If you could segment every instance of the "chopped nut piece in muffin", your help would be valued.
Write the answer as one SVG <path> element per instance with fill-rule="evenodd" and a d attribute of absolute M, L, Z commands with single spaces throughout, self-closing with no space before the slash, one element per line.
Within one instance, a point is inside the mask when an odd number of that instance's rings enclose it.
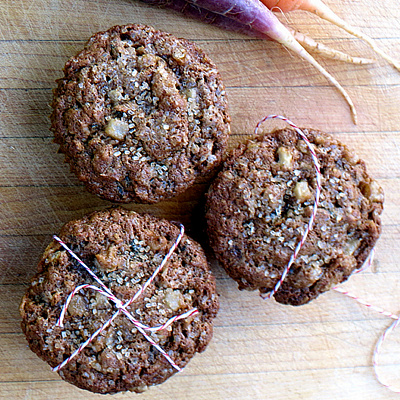
<path fill-rule="evenodd" d="M 316 187 L 315 169 L 310 152 L 304 141 L 292 129 L 283 129 L 257 137 L 235 149 L 210 188 L 207 196 L 206 213 L 210 241 L 217 258 L 230 276 L 238 282 L 240 289 L 259 290 L 262 294 L 271 293 L 280 278 L 307 226 L 312 212 Z M 305 304 L 349 277 L 353 272 L 361 267 L 377 241 L 381 230 L 380 215 L 382 211 L 384 198 L 382 188 L 367 174 L 365 164 L 343 145 L 328 135 L 312 129 L 304 129 L 307 138 L 313 144 L 320 164 L 322 176 L 322 191 L 314 225 L 288 274 L 274 296 L 278 302 L 295 305 Z"/>
<path fill-rule="evenodd" d="M 208 174 L 220 164 L 229 134 L 229 119 L 225 89 L 215 65 L 204 52 L 193 43 L 143 25 L 115 26 L 94 35 L 83 50 L 67 62 L 64 68 L 64 77 L 59 79 L 52 104 L 51 126 L 55 139 L 72 170 L 91 192 L 111 201 L 125 203 L 130 202 L 155 203 L 182 193 L 200 176 Z"/>
<path fill-rule="evenodd" d="M 33 279 L 21 303 L 22 327 L 32 351 L 52 366 L 57 368 L 117 311 L 115 304 L 100 292 L 87 288 L 76 293 L 69 305 L 63 321 L 64 327 L 57 326 L 57 321 L 68 297 L 74 289 L 83 284 L 99 285 L 79 263 L 58 242 L 53 241 L 47 248 L 38 266 L 38 273 Z M 176 316 L 188 313 L 188 317 L 177 320 L 164 328 L 147 334 L 172 360 L 181 370 L 196 353 L 204 351 L 212 336 L 213 322 L 219 307 L 214 278 L 208 267 L 205 255 L 199 244 L 184 235 L 167 262 L 139 297 L 126 308 L 136 320 L 149 327 L 165 325 L 168 320 Z M 180 234 L 179 228 L 170 222 L 118 208 L 93 213 L 67 224 L 61 230 L 60 237 L 66 244 L 100 279 L 116 297 L 124 303 L 133 298 L 161 263 Z M 140 392 L 149 386 L 162 383 L 178 370 L 151 344 L 122 311 L 112 323 L 82 350 L 75 358 L 71 358 L 58 372 L 63 379 L 81 388 L 100 393 L 114 393 L 122 391 Z"/>

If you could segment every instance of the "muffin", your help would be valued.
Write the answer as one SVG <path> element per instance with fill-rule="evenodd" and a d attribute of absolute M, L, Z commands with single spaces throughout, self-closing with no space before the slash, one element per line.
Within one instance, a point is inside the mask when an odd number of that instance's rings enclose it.
<path fill-rule="evenodd" d="M 150 386 L 161 383 L 183 368 L 196 353 L 204 351 L 212 336 L 213 322 L 219 306 L 214 277 L 210 271 L 201 246 L 182 233 L 179 227 L 167 221 L 125 210 L 119 207 L 92 213 L 82 218 L 68 223 L 62 228 L 58 239 L 90 269 L 100 281 L 95 280 L 61 243 L 55 240 L 50 243 L 38 265 L 38 271 L 22 300 L 20 311 L 22 318 L 22 327 L 32 351 L 49 364 L 65 380 L 83 389 L 98 393 L 114 393 L 124 391 L 141 392 Z M 126 308 L 135 323 L 122 312 L 117 314 L 117 301 L 125 303 L 132 301 Z M 75 355 L 75 351 L 89 338 L 89 344 Z M 106 323 L 110 323 L 93 339 L 92 335 Z M 114 302 L 107 294 L 107 290 L 118 300 Z M 62 326 L 57 323 L 63 311 Z M 142 327 L 152 328 L 162 327 L 153 331 Z"/>
<path fill-rule="evenodd" d="M 113 26 L 105 32 L 100 32 L 91 37 L 84 49 L 66 62 L 63 78 L 59 79 L 52 103 L 51 128 L 54 138 L 70 167 L 90 192 L 113 202 L 155 203 L 182 193 L 200 177 L 209 174 L 220 164 L 227 142 L 230 129 L 225 88 L 215 65 L 205 53 L 193 43 L 143 25 Z"/>
<path fill-rule="evenodd" d="M 272 294 L 278 302 L 293 305 L 302 305 L 347 279 L 355 270 L 360 269 L 374 246 L 381 232 L 380 215 L 383 209 L 384 198 L 382 188 L 367 174 L 365 163 L 345 146 L 329 135 L 313 129 L 303 129 L 304 134 L 313 145 L 320 164 L 322 188 L 314 225 L 293 264 L 278 290 L 274 290 L 305 231 L 312 214 L 317 182 L 315 168 L 310 151 L 303 139 L 293 129 L 283 129 L 258 136 L 234 150 L 208 191 L 206 207 L 207 228 L 211 245 L 218 259 L 228 274 L 238 283 L 239 289 L 258 290 L 265 297 Z"/>

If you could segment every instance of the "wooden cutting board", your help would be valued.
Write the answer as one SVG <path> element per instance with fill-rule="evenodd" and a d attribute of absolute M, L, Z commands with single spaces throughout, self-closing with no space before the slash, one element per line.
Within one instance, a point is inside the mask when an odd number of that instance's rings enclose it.
<path fill-rule="evenodd" d="M 28 349 L 19 325 L 18 304 L 42 252 L 54 233 L 67 221 L 110 204 L 89 194 L 70 172 L 52 141 L 48 119 L 52 90 L 66 60 L 80 49 L 91 34 L 116 24 L 145 23 L 195 41 L 217 64 L 226 84 L 232 119 L 231 148 L 251 134 L 257 121 L 267 114 L 278 113 L 287 116 L 300 126 L 317 128 L 332 134 L 356 150 L 360 157 L 366 160 L 369 171 L 385 189 L 386 197 L 382 236 L 376 248 L 375 262 L 370 270 L 351 278 L 344 287 L 373 304 L 394 312 L 399 310 L 400 250 L 400 74 L 380 59 L 372 66 L 359 66 L 324 60 L 320 61 L 349 92 L 358 109 L 359 125 L 353 125 L 347 105 L 334 88 L 310 66 L 275 43 L 257 40 L 220 30 L 169 11 L 156 9 L 134 0 L 1 0 L 0 5 L 0 321 L 0 399 L 92 399 L 100 397 L 65 383 Z M 377 381 L 372 365 L 373 346 L 392 321 L 336 292 L 326 293 L 308 305 L 295 308 L 263 300 L 255 293 L 239 292 L 235 283 L 226 276 L 210 256 L 220 295 L 221 309 L 215 324 L 214 339 L 205 352 L 195 357 L 183 372 L 140 396 L 141 400 L 176 399 L 341 399 L 398 399 Z M 370 0 L 326 0 L 328 4 L 348 21 L 376 39 L 380 46 L 391 55 L 400 58 L 400 9 L 398 0 L 387 0 L 378 4 Z M 154 206 L 128 205 L 132 209 L 184 222 L 193 236 L 206 246 L 206 239 L 201 233 L 201 200 L 208 183 L 203 181 L 178 198 Z M 281 18 L 286 23 L 324 43 L 353 54 L 374 57 L 372 51 L 362 42 L 312 16 L 299 12 Z M 389 337 L 382 350 L 382 370 L 389 383 L 400 385 L 400 330 Z M 112 399 L 133 398 L 136 394 L 118 394 Z M 265 124 L 265 129 L 283 126 L 276 122 Z"/>

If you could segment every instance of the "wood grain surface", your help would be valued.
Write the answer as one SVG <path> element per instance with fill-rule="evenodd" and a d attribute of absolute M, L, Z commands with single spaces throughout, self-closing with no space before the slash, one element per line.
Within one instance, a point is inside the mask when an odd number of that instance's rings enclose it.
<path fill-rule="evenodd" d="M 111 204 L 87 193 L 70 171 L 52 140 L 48 119 L 53 88 L 66 60 L 80 50 L 91 34 L 117 24 L 144 23 L 194 41 L 207 52 L 217 65 L 226 84 L 232 119 L 231 148 L 251 135 L 255 125 L 264 115 L 275 113 L 285 115 L 300 126 L 317 128 L 332 134 L 354 149 L 367 162 L 368 170 L 384 188 L 386 197 L 382 235 L 376 248 L 376 258 L 371 269 L 351 278 L 343 287 L 374 304 L 393 312 L 400 310 L 400 250 L 400 73 L 379 58 L 371 66 L 357 66 L 319 59 L 348 91 L 357 106 L 359 124 L 353 126 L 347 105 L 334 88 L 310 66 L 275 43 L 253 39 L 206 25 L 171 11 L 156 9 L 134 0 L 0 0 L 0 7 L 0 399 L 93 399 L 101 397 L 68 385 L 30 350 L 20 329 L 19 303 L 44 248 L 65 222 Z M 400 398 L 381 385 L 376 379 L 372 365 L 373 349 L 379 337 L 390 324 L 390 320 L 335 292 L 326 293 L 310 304 L 296 308 L 262 300 L 256 293 L 240 292 L 234 282 L 226 276 L 207 249 L 217 279 L 221 308 L 216 321 L 213 341 L 204 353 L 196 356 L 183 371 L 161 385 L 139 396 L 134 394 L 117 394 L 112 399 L 139 398 L 143 400 L 175 399 L 311 399 L 372 400 Z M 327 4 L 348 21 L 376 39 L 382 48 L 393 56 L 400 58 L 400 6 L 398 0 L 375 2 L 371 0 L 326 0 Z M 177 198 L 152 206 L 130 204 L 128 208 L 180 221 L 186 224 L 189 233 L 207 247 L 207 240 L 203 233 L 202 201 L 209 182 L 205 179 Z M 311 15 L 300 12 L 280 17 L 282 21 L 324 43 L 353 54 L 374 57 L 374 53 L 361 41 Z M 400 328 L 387 339 L 381 354 L 382 369 L 389 384 L 400 386 Z M 265 130 L 284 125 L 279 122 L 267 122 Z"/>

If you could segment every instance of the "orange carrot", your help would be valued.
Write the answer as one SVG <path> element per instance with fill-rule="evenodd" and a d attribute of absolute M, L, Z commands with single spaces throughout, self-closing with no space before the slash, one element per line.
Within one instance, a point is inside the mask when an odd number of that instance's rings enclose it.
<path fill-rule="evenodd" d="M 308 2 L 304 0 L 261 0 L 269 9 L 278 8 L 283 12 L 287 12 L 297 10 L 299 9 L 309 11 L 302 7 L 306 7 L 307 6 L 302 3 L 312 3 L 312 0 L 308 1 Z"/>
<path fill-rule="evenodd" d="M 378 54 L 384 59 L 398 70 L 400 71 L 400 62 L 394 59 L 379 48 L 376 44 L 373 39 L 366 35 L 356 28 L 351 26 L 337 15 L 327 6 L 320 0 L 261 0 L 261 2 L 267 6 L 271 10 L 280 10 L 283 12 L 288 12 L 296 10 L 301 10 L 311 12 L 343 29 L 352 35 L 363 40 Z"/>

